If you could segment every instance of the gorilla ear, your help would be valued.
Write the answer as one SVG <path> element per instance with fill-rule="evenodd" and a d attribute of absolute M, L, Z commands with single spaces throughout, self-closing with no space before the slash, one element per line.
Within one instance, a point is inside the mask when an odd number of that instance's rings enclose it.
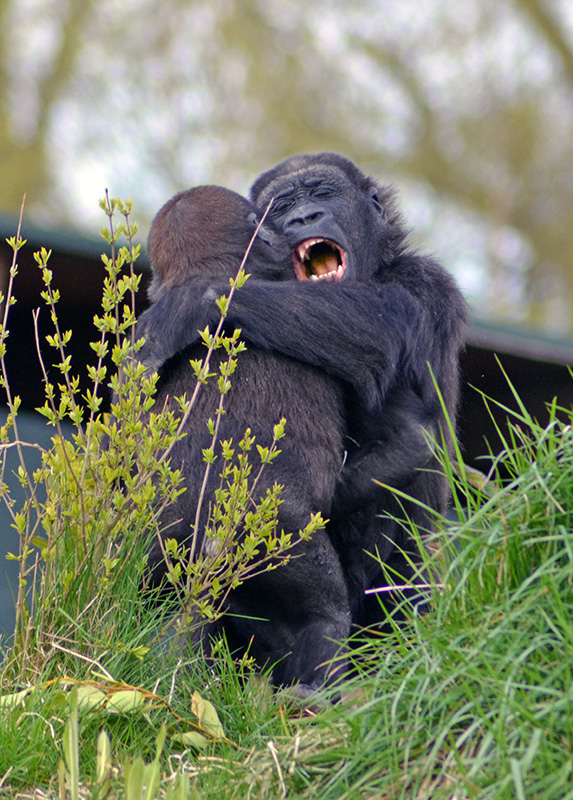
<path fill-rule="evenodd" d="M 371 186 L 368 191 L 368 195 L 372 202 L 377 212 L 385 219 L 386 217 L 386 211 L 384 207 L 380 202 L 378 194 L 378 190 L 375 186 Z"/>
<path fill-rule="evenodd" d="M 273 246 L 275 241 L 271 231 L 264 223 L 260 226 L 257 237 L 270 247 Z M 248 223 L 254 230 L 259 226 L 261 220 L 258 214 L 254 212 L 250 212 L 247 218 Z"/>

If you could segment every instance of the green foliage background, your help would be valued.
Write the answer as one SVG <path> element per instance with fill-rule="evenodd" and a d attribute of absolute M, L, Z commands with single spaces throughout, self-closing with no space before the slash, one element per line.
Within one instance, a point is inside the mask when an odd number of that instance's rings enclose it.
<path fill-rule="evenodd" d="M 219 182 L 244 192 L 255 175 L 293 152 L 332 149 L 345 153 L 379 178 L 395 181 L 402 190 L 418 241 L 434 250 L 454 270 L 481 315 L 531 322 L 557 332 L 570 331 L 573 305 L 573 246 L 569 230 L 573 206 L 573 22 L 569 0 L 467 0 L 462 9 L 455 0 L 438 3 L 323 0 L 192 0 L 134 0 L 124 3 L 97 3 L 92 0 L 4 0 L 0 4 L 0 163 L 3 181 L 0 209 L 16 212 L 26 191 L 29 212 L 54 223 L 77 224 L 90 218 L 103 189 L 134 198 L 149 218 L 174 191 L 199 183 Z"/>

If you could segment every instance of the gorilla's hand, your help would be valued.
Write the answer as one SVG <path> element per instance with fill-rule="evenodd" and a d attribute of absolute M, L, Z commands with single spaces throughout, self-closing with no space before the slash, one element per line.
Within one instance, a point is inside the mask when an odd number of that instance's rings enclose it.
<path fill-rule="evenodd" d="M 162 338 L 156 339 L 147 324 L 145 313 L 138 322 L 135 331 L 136 339 L 145 338 L 145 342 L 137 353 L 137 358 L 146 367 L 149 372 L 159 371 L 166 360 L 164 348 L 165 340 Z"/>
<path fill-rule="evenodd" d="M 216 322 L 220 315 L 215 300 L 225 292 L 225 287 L 218 285 L 217 289 L 204 278 L 190 279 L 184 286 L 173 289 L 159 297 L 141 316 L 136 326 L 136 338 L 144 337 L 146 341 L 138 353 L 139 360 L 151 371 L 158 371 L 168 359 L 200 340 L 199 331 Z"/>
<path fill-rule="evenodd" d="M 361 443 L 350 441 L 346 462 L 340 473 L 330 513 L 332 519 L 354 513 L 385 495 L 386 491 L 380 484 L 409 492 L 409 484 L 422 473 L 437 468 L 435 459 L 436 443 L 440 441 L 439 413 L 440 405 L 437 396 L 433 404 L 420 396 L 408 386 L 401 385 L 396 387 L 382 407 L 379 414 L 371 418 L 369 436 Z"/>

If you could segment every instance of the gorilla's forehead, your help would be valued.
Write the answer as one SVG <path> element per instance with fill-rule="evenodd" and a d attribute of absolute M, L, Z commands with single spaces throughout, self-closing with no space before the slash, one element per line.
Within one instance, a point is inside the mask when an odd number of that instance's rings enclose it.
<path fill-rule="evenodd" d="M 279 193 L 283 193 L 287 190 L 294 189 L 299 185 L 313 186 L 323 182 L 346 181 L 346 175 L 336 166 L 305 161 L 298 165 L 292 162 L 292 168 L 277 174 L 259 193 L 255 199 L 257 206 L 261 207 L 266 204 Z"/>

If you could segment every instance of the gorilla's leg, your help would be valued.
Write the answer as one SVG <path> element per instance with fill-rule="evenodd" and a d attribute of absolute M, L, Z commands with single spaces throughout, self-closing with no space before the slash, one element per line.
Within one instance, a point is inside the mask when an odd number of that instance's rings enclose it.
<path fill-rule="evenodd" d="M 260 666 L 272 667 L 274 686 L 289 686 L 297 683 L 312 692 L 333 682 L 344 666 L 344 658 L 331 663 L 339 653 L 341 643 L 349 635 L 350 623 L 346 585 L 337 555 L 324 532 L 318 532 L 310 541 L 294 546 L 290 562 L 248 580 L 232 593 L 223 625 L 231 649 L 249 652 Z"/>

